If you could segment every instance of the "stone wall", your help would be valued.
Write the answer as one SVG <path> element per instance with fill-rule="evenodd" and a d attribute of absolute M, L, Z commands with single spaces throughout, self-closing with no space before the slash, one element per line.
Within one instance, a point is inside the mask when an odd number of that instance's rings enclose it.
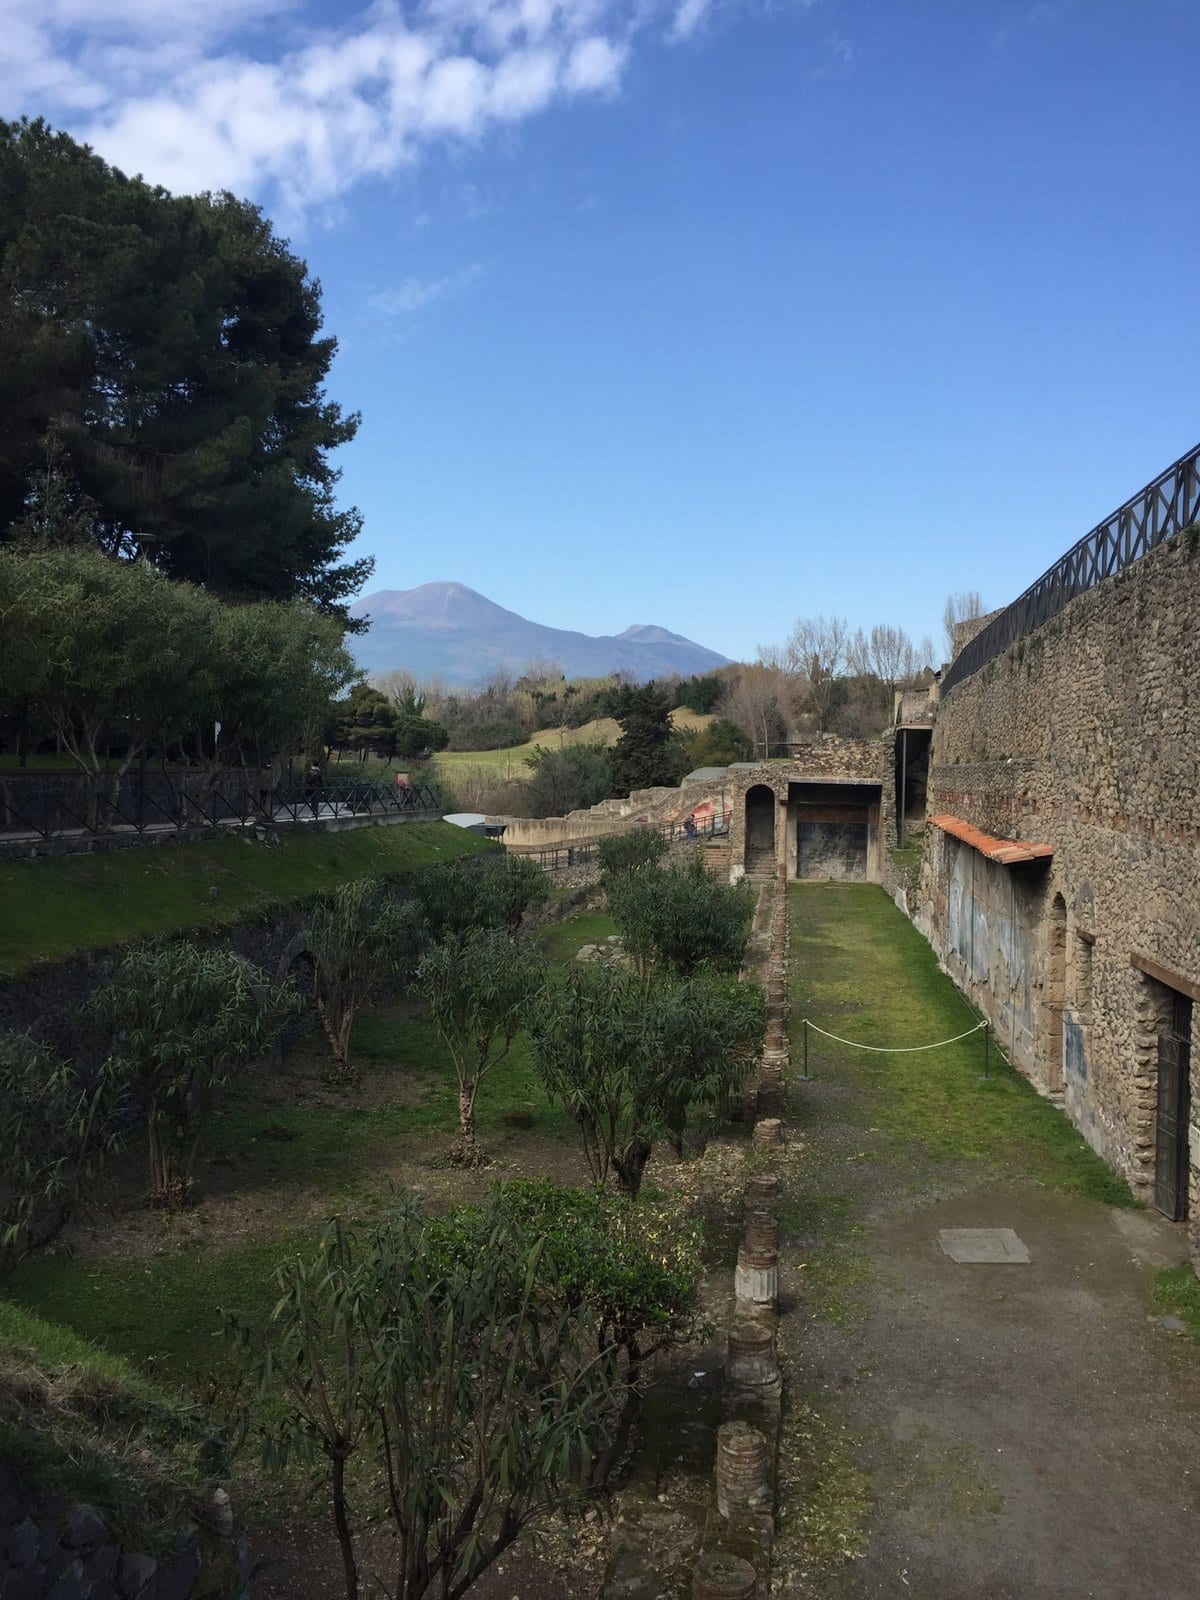
<path fill-rule="evenodd" d="M 1052 845 L 1051 860 L 1001 867 L 967 844 L 930 828 L 916 917 L 957 981 L 986 1012 L 1017 1065 L 1046 1091 L 1062 1098 L 1068 1113 L 1093 1146 L 1147 1199 L 1154 1186 L 1158 1034 L 1171 991 L 1200 994 L 1200 559 L 1193 540 L 1181 536 L 1075 600 L 1050 622 L 952 689 L 941 702 L 934 734 L 929 811 L 954 815 L 996 836 Z M 1192 1027 L 1191 1218 L 1200 1221 L 1200 1011 L 1194 1007 Z"/>
<path fill-rule="evenodd" d="M 633 791 L 628 797 L 606 800 L 590 808 L 574 811 L 564 816 L 538 819 L 514 817 L 488 819 L 505 823 L 504 846 L 511 853 L 531 853 L 560 846 L 588 843 L 644 825 L 661 826 L 681 821 L 696 812 L 700 821 L 713 812 L 722 813 L 727 808 L 729 785 L 723 778 L 685 779 L 680 785 Z"/>
<path fill-rule="evenodd" d="M 738 764 L 728 768 L 731 872 L 735 878 L 747 870 L 767 870 L 767 863 L 755 860 L 753 833 L 756 795 L 767 789 L 775 798 L 774 867 L 794 879 L 798 873 L 809 876 L 864 877 L 873 882 L 887 882 L 888 850 L 896 845 L 894 745 L 890 735 L 866 741 L 819 733 L 811 736 L 784 761 Z M 828 873 L 806 865 L 798 848 L 798 831 L 805 816 L 811 817 L 814 846 L 825 836 L 837 846 L 827 856 Z M 845 868 L 846 828 L 865 828 L 863 870 Z M 748 804 L 752 821 L 752 837 L 748 842 L 746 829 Z"/>
<path fill-rule="evenodd" d="M 186 1600 L 245 1592 L 238 1578 L 231 1517 L 224 1539 L 212 1531 L 203 1541 L 195 1525 L 182 1529 L 173 1549 L 154 1555 L 120 1546 L 96 1508 L 25 1484 L 0 1461 L 0 1594 L 7 1600 Z M 216 1510 L 228 1514 L 227 1499 Z"/>

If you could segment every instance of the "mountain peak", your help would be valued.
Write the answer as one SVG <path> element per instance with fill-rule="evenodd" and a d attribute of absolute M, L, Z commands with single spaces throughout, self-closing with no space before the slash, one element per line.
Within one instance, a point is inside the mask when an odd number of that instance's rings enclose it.
<path fill-rule="evenodd" d="M 362 666 L 373 672 L 402 668 L 422 677 L 458 684 L 474 683 L 500 668 L 518 672 L 533 661 L 556 661 L 569 677 L 605 676 L 621 670 L 642 682 L 658 676 L 692 676 L 725 664 L 726 658 L 658 625 L 636 623 L 617 636 L 595 636 L 534 623 L 456 580 L 430 582 L 407 590 L 381 590 L 362 598 L 351 607 L 352 617 L 371 620 L 370 630 L 347 641 Z"/>

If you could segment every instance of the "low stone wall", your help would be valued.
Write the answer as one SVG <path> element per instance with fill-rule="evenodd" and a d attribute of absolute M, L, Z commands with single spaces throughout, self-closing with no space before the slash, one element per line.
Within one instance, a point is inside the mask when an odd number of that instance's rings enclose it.
<path fill-rule="evenodd" d="M 203 1539 L 194 1524 L 182 1528 L 174 1548 L 155 1557 L 143 1551 L 124 1548 L 111 1534 L 103 1516 L 93 1507 L 22 1483 L 10 1468 L 0 1461 L 0 1595 L 5 1600 L 187 1600 L 249 1593 L 239 1563 L 225 1499 L 214 1510 L 228 1521 L 226 1532 L 209 1534 Z"/>
<path fill-rule="evenodd" d="M 489 819 L 505 823 L 504 846 L 512 853 L 530 853 L 566 845 L 586 844 L 645 825 L 662 826 L 679 821 L 701 808 L 725 811 L 729 784 L 724 778 L 687 781 L 678 786 L 639 790 L 624 798 L 607 800 L 589 809 L 571 812 L 564 816 L 540 819 L 514 817 Z"/>

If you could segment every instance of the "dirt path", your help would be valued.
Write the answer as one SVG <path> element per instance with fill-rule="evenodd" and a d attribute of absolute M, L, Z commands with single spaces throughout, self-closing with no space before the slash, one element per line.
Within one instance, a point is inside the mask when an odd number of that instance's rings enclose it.
<path fill-rule="evenodd" d="M 1046 1121 L 1046 1108 L 1006 1069 L 988 1085 L 965 1046 L 954 1057 L 869 1057 L 831 1047 L 813 1052 L 818 1081 L 795 1086 L 794 1115 L 801 1134 L 792 1161 L 788 1256 L 808 1262 L 791 1280 L 799 1311 L 785 1323 L 792 1392 L 790 1449 L 798 1459 L 784 1497 L 778 1593 L 844 1600 L 902 1596 L 937 1600 L 1196 1600 L 1200 1587 L 1200 1348 L 1166 1324 L 1150 1298 L 1154 1274 L 1187 1253 L 1180 1230 L 1141 1210 L 1102 1203 L 1112 1186 L 1090 1157 Z M 943 1038 L 961 1029 L 961 1002 L 933 967 L 926 945 L 879 891 L 821 886 L 793 891 L 793 1007 L 839 1033 L 877 1043 Z M 941 1249 L 940 1229 L 1011 1229 L 1029 1252 L 1027 1264 L 958 1264 Z"/>

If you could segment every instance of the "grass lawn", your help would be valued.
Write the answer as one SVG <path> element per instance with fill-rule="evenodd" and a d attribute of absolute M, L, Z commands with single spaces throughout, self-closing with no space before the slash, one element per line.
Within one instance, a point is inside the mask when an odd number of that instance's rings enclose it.
<path fill-rule="evenodd" d="M 582 946 L 591 943 L 603 943 L 608 937 L 617 933 L 617 924 L 605 910 L 588 912 L 562 922 L 546 926 L 538 932 L 537 938 L 548 958 L 554 961 L 572 960 Z"/>
<path fill-rule="evenodd" d="M 303 899 L 357 877 L 401 875 L 422 864 L 493 848 L 491 842 L 449 824 L 420 822 L 287 837 L 268 844 L 242 840 L 194 841 L 154 848 L 26 862 L 0 863 L 0 975 L 17 973 L 40 962 L 138 937 L 221 925 L 284 902 Z"/>
<path fill-rule="evenodd" d="M 868 1092 L 871 1124 L 915 1145 L 932 1158 L 974 1160 L 1113 1205 L 1136 1205 L 1128 1186 L 1089 1147 L 1065 1116 L 1006 1063 L 993 1039 L 990 1078 L 981 1080 L 984 1063 L 981 1033 L 939 1050 L 907 1055 L 882 1055 L 852 1050 L 810 1033 L 810 1064 L 814 1076 L 834 1076 Z M 791 1027 L 793 1063 L 800 1067 L 803 1017 L 842 1037 L 875 1046 L 915 1046 L 963 1033 L 980 1019 L 939 969 L 931 947 L 878 885 L 795 885 L 791 891 Z"/>

